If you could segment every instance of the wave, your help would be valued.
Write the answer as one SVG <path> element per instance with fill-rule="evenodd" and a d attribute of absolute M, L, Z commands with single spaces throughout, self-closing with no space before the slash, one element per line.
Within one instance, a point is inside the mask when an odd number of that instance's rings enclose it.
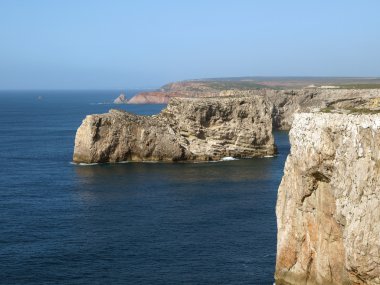
<path fill-rule="evenodd" d="M 71 165 L 82 166 L 89 166 L 105 164 L 118 164 L 137 163 L 144 163 L 151 164 L 160 163 L 165 164 L 169 162 L 165 161 L 154 161 L 156 160 L 148 161 L 150 160 L 146 160 L 144 161 L 121 161 L 110 163 L 112 162 L 96 163 L 83 163 L 70 162 Z M 234 161 L 239 160 L 238 158 L 230 157 L 224 157 L 219 160 L 207 161 L 190 161 L 192 160 L 186 161 L 180 161 L 177 163 L 192 163 L 196 164 L 201 163 L 214 163 L 228 161 Z"/>
<path fill-rule="evenodd" d="M 100 102 L 96 103 L 90 103 L 90 105 L 111 105 L 114 103 L 104 102 Z"/>
<path fill-rule="evenodd" d="M 70 162 L 70 164 L 80 166 L 88 166 L 97 165 L 100 163 L 80 163 Z"/>
<path fill-rule="evenodd" d="M 230 161 L 239 160 L 236 158 L 232 157 L 228 156 L 230 157 L 225 157 L 221 158 L 221 161 Z"/>

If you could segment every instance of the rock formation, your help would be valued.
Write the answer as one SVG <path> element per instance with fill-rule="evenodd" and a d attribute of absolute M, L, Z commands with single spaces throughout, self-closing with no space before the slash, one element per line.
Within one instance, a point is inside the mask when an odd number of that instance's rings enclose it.
<path fill-rule="evenodd" d="M 234 78 L 221 78 L 193 80 L 188 80 L 170 83 L 163 86 L 156 91 L 139 93 L 132 98 L 132 102 L 136 104 L 144 104 L 167 103 L 171 97 L 206 97 L 219 96 L 221 91 L 227 90 L 242 91 L 259 91 L 260 94 L 262 90 L 269 90 L 269 92 L 280 90 L 288 92 L 295 90 L 297 94 L 299 90 L 306 89 L 313 89 L 317 90 L 326 89 L 333 89 L 337 88 L 350 90 L 356 88 L 361 89 L 366 88 L 380 88 L 380 78 L 352 78 L 324 77 L 239 77 Z"/>
<path fill-rule="evenodd" d="M 330 114 L 329 113 L 297 113 L 290 133 L 291 151 L 286 163 L 284 176 L 279 188 L 276 212 L 277 216 L 278 232 L 276 270 L 275 276 L 277 285 L 288 284 L 314 284 L 327 285 L 350 284 L 364 284 L 371 285 L 380 284 L 380 115 Z"/>
<path fill-rule="evenodd" d="M 170 96 L 169 94 L 157 92 L 142 92 L 132 97 L 128 102 L 130 104 L 167 104 L 170 98 L 173 97 L 181 97 L 179 96 L 174 96 L 176 95 Z"/>
<path fill-rule="evenodd" d="M 192 99 L 180 98 L 172 99 L 167 107 L 160 114 L 153 116 L 139 116 L 122 111 L 112 110 L 106 114 L 87 116 L 77 131 L 73 158 L 74 162 L 92 163 L 97 162 L 146 161 L 220 160 L 224 157 L 239 157 L 244 158 L 271 155 L 275 153 L 275 147 L 272 133 L 271 106 L 264 98 L 256 96 L 248 97 L 232 97 Z"/>
<path fill-rule="evenodd" d="M 113 103 L 116 104 L 124 104 L 128 103 L 128 99 L 126 97 L 124 93 L 121 93 L 114 101 Z"/>
<path fill-rule="evenodd" d="M 380 89 L 331 89 L 309 88 L 290 90 L 256 89 L 257 90 L 232 90 L 212 91 L 208 90 L 198 91 L 191 91 L 188 86 L 182 92 L 178 86 L 174 89 L 164 90 L 156 92 L 147 92 L 138 94 L 131 99 L 128 103 L 143 104 L 147 103 L 151 104 L 158 103 L 163 104 L 168 102 L 170 98 L 177 97 L 189 97 L 196 98 L 213 96 L 217 97 L 232 96 L 261 96 L 270 101 L 273 105 L 273 125 L 275 129 L 289 130 L 293 121 L 293 114 L 300 112 L 306 112 L 311 111 L 317 108 L 343 109 L 360 108 L 366 108 L 373 109 L 380 108 Z"/>

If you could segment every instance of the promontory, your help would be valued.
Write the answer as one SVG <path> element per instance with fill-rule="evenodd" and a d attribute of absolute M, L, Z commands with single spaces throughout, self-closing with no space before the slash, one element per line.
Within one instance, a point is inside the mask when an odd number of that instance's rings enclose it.
<path fill-rule="evenodd" d="M 258 96 L 241 97 L 237 96 L 231 97 L 226 96 L 222 98 L 173 98 L 168 105 L 160 114 L 151 116 L 141 116 L 118 110 L 112 110 L 108 113 L 97 115 L 88 115 L 83 121 L 76 134 L 73 161 L 79 163 L 98 163 L 128 161 L 200 161 L 219 160 L 226 157 L 246 158 L 273 155 L 276 151 L 272 131 L 272 106 L 265 98 Z"/>

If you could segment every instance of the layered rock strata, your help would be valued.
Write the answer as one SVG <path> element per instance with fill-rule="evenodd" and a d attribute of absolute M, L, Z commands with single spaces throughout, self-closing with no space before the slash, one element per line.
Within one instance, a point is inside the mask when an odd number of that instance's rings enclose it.
<path fill-rule="evenodd" d="M 191 91 L 186 89 L 182 91 L 178 87 L 175 91 L 169 90 L 164 90 L 156 92 L 147 92 L 138 94 L 131 99 L 128 103 L 142 104 L 149 103 L 149 104 L 156 103 L 164 104 L 174 97 L 187 97 L 198 98 L 210 96 L 217 96 L 221 97 L 228 96 L 250 96 L 254 95 L 261 96 L 270 101 L 273 105 L 273 123 L 275 129 L 289 130 L 293 121 L 293 114 L 300 112 L 307 112 L 317 108 L 343 109 L 358 108 L 380 109 L 380 89 L 330 89 L 308 88 L 293 90 L 279 90 L 267 89 L 245 90 L 231 90 L 215 91 L 206 90 L 202 92 L 198 91 Z"/>
<path fill-rule="evenodd" d="M 271 104 L 258 95 L 249 97 L 232 97 L 192 99 L 180 98 L 172 99 L 166 108 L 160 114 L 153 116 L 140 116 L 117 110 L 112 110 L 108 113 L 99 115 L 90 115 L 86 117 L 77 131 L 73 158 L 74 162 L 92 163 L 98 162 L 139 161 L 174 161 L 197 160 L 201 161 L 216 160 L 229 156 L 243 158 L 272 155 L 276 152 L 272 133 Z"/>
<path fill-rule="evenodd" d="M 323 285 L 354 284 L 366 284 L 371 285 L 380 284 L 380 115 L 359 115 L 312 113 L 296 114 L 290 134 L 291 152 L 286 161 L 285 172 L 279 189 L 276 212 L 277 216 L 278 233 L 276 269 L 275 277 L 277 285 L 286 284 L 319 284 Z"/>

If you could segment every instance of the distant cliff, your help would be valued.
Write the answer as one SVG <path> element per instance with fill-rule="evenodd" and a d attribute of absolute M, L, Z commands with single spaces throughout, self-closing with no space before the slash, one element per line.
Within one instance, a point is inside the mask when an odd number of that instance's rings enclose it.
<path fill-rule="evenodd" d="M 112 102 L 115 104 L 124 104 L 128 103 L 128 100 L 125 94 L 123 93 L 122 93 Z"/>
<path fill-rule="evenodd" d="M 175 85 L 171 84 L 160 91 L 154 92 L 147 92 L 138 94 L 131 99 L 129 103 L 141 104 L 150 103 L 158 103 L 163 104 L 168 102 L 170 98 L 176 97 L 193 98 L 198 98 L 214 96 L 216 97 L 235 96 L 261 96 L 265 98 L 273 104 L 273 127 L 276 129 L 289 130 L 292 123 L 294 113 L 311 111 L 317 108 L 326 108 L 331 111 L 335 109 L 343 109 L 350 110 L 358 108 L 366 109 L 370 110 L 380 108 L 380 89 L 330 89 L 312 88 L 296 89 L 292 90 L 256 89 L 246 90 L 228 89 L 222 90 L 210 88 L 214 85 L 198 86 L 190 83 L 187 85 L 181 84 Z"/>
<path fill-rule="evenodd" d="M 291 151 L 286 163 L 284 176 L 279 189 L 276 213 L 278 226 L 277 256 L 275 277 L 277 285 L 288 284 L 314 284 L 327 285 L 350 284 L 354 285 L 365 284 L 371 285 L 380 284 L 380 115 L 346 114 L 319 113 L 296 114 L 290 134 Z"/>
<path fill-rule="evenodd" d="M 140 93 L 134 96 L 131 103 L 144 104 L 167 103 L 171 97 L 206 97 L 219 96 L 221 91 L 230 90 L 238 91 L 255 90 L 279 90 L 288 91 L 306 89 L 329 89 L 333 88 L 348 89 L 380 89 L 380 78 L 345 78 L 323 77 L 241 77 L 239 78 L 220 78 L 197 80 L 191 80 L 175 82 L 167 84 L 155 91 L 151 92 L 146 92 Z"/>
<path fill-rule="evenodd" d="M 214 98 L 188 99 L 182 98 L 172 99 L 167 107 L 159 115 L 151 116 L 139 116 L 122 111 L 112 110 L 107 114 L 87 116 L 77 131 L 75 141 L 73 160 L 77 162 L 92 163 L 96 162 L 147 161 L 219 160 L 227 156 L 242 158 L 271 155 L 275 153 L 275 149 L 272 131 L 272 106 L 264 98 L 256 96 L 236 97 Z"/>

